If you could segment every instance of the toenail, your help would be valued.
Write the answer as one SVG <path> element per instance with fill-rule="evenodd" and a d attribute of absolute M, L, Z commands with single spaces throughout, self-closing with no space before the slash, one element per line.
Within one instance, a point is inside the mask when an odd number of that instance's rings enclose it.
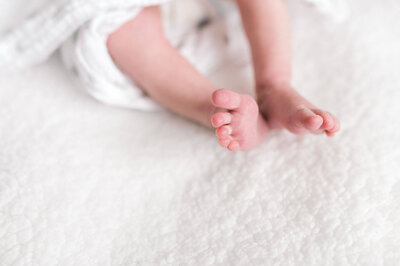
<path fill-rule="evenodd" d="M 222 94 L 218 97 L 218 101 L 223 103 L 227 103 L 229 100 L 229 99 L 226 95 Z"/>
<path fill-rule="evenodd" d="M 321 122 L 323 122 L 323 118 L 321 116 L 315 115 L 317 116 L 312 116 L 309 121 L 313 124 L 317 124 Z"/>
<path fill-rule="evenodd" d="M 220 137 L 230 136 L 229 135 L 231 134 L 232 130 L 230 126 L 225 126 L 218 128 L 216 131 L 216 135 Z"/>
<path fill-rule="evenodd" d="M 239 148 L 239 144 L 237 142 L 233 142 L 233 144 L 231 141 L 231 143 L 228 147 L 229 150 L 233 151 L 237 151 Z"/>
<path fill-rule="evenodd" d="M 214 126 L 217 126 L 221 124 L 222 123 L 222 119 L 219 117 L 213 117 L 212 122 Z"/>
<path fill-rule="evenodd" d="M 224 102 L 228 100 L 228 98 L 226 94 L 223 90 L 220 90 L 216 92 L 214 96 L 215 96 L 216 100 L 220 101 L 224 101 Z"/>
<path fill-rule="evenodd" d="M 334 122 L 333 121 L 329 119 L 330 120 L 325 120 L 325 124 L 326 128 L 330 129 L 334 127 Z"/>
<path fill-rule="evenodd" d="M 229 145 L 230 141 L 229 139 L 224 139 L 226 140 L 219 140 L 219 144 L 223 147 L 227 147 Z"/>

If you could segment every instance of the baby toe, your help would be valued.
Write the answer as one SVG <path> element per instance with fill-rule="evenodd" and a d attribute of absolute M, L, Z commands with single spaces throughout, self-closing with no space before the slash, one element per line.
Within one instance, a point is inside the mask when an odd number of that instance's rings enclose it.
<path fill-rule="evenodd" d="M 228 144 L 228 149 L 231 151 L 238 151 L 240 149 L 240 145 L 239 142 L 235 141 L 231 141 L 229 145 Z"/>
<path fill-rule="evenodd" d="M 291 120 L 292 125 L 293 123 L 293 128 L 302 133 L 302 129 L 313 132 L 313 131 L 317 131 L 320 127 L 322 125 L 323 121 L 322 117 L 321 117 L 317 115 L 309 109 L 305 107 L 299 107 L 299 108 L 294 115 Z"/>
<path fill-rule="evenodd" d="M 220 139 L 219 141 L 219 145 L 225 148 L 227 148 L 231 142 L 231 140 L 229 139 Z"/>
<path fill-rule="evenodd" d="M 219 139 L 225 139 L 229 137 L 232 132 L 232 127 L 228 125 L 227 125 L 219 127 L 216 131 L 216 134 Z"/>
<path fill-rule="evenodd" d="M 316 109 L 315 109 L 312 111 L 323 118 L 323 122 L 321 126 L 322 129 L 326 130 L 330 130 L 334 128 L 335 124 L 335 120 L 333 116 L 328 112 Z"/>
<path fill-rule="evenodd" d="M 217 113 L 212 116 L 212 123 L 213 127 L 217 128 L 230 123 L 232 119 L 231 114 L 226 112 L 219 112 L 221 113 Z"/>
<path fill-rule="evenodd" d="M 334 122 L 335 120 L 334 126 L 333 128 L 327 131 L 326 132 L 327 135 L 330 136 L 334 136 L 340 129 L 340 124 L 339 120 L 335 117 L 334 118 Z"/>
<path fill-rule="evenodd" d="M 321 126 L 323 123 L 323 119 L 321 116 L 317 115 L 313 115 L 304 119 L 304 123 L 305 127 L 311 131 L 318 131 L 318 130 Z"/>
<path fill-rule="evenodd" d="M 212 95 L 212 101 L 214 105 L 215 106 L 221 108 L 228 109 L 230 110 L 238 108 L 240 105 L 241 99 L 240 94 L 234 92 L 229 90 L 224 89 L 220 89 L 215 91 Z"/>

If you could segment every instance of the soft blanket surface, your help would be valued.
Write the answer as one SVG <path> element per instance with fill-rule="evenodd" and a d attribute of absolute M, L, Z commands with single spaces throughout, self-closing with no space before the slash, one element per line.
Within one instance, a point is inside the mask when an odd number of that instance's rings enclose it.
<path fill-rule="evenodd" d="M 272 132 L 268 141 L 257 149 L 246 153 L 231 153 L 218 147 L 213 132 L 166 112 L 149 114 L 113 108 L 97 103 L 73 83 L 56 57 L 45 64 L 22 72 L 0 77 L 0 265 L 398 265 L 400 258 L 400 152 L 400 104 L 400 34 L 400 6 L 397 0 L 351 0 L 353 16 L 344 24 L 334 24 L 320 15 L 294 1 L 289 1 L 294 33 L 295 69 L 295 86 L 312 101 L 338 115 L 344 128 L 333 140 L 323 136 L 295 136 L 285 132 Z M 237 80 L 243 75 L 232 75 L 226 80 L 221 79 L 220 85 L 245 84 L 251 89 L 250 81 Z M 8 13 L 1 17 L 2 26 L 14 23 L 22 14 L 12 16 Z"/>

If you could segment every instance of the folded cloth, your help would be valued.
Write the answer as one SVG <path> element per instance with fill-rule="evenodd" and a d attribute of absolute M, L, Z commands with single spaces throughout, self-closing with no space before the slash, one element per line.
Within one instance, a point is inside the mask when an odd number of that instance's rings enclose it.
<path fill-rule="evenodd" d="M 28 67 L 45 61 L 55 51 L 61 47 L 63 62 L 88 93 L 100 101 L 111 105 L 147 111 L 160 109 L 135 83 L 118 69 L 110 57 L 106 45 L 107 36 L 129 20 L 134 18 L 144 7 L 154 5 L 162 5 L 164 23 L 166 34 L 169 39 L 191 63 L 195 65 L 200 72 L 206 75 L 224 64 L 241 64 L 249 60 L 245 38 L 240 27 L 240 18 L 232 5 L 213 0 L 176 0 L 172 1 L 166 0 L 55 0 L 48 4 L 46 8 L 35 14 L 19 27 L 0 40 L 0 71 L 8 71 Z M 323 5 L 323 0 L 306 0 L 316 3 L 318 7 L 327 9 L 327 5 Z"/>
<path fill-rule="evenodd" d="M 49 3 L 43 10 L 26 20 L 24 24 L 7 35 L 0 41 L 0 71 L 8 71 L 28 67 L 44 61 L 56 50 L 62 46 L 65 63 L 84 85 L 88 92 L 96 98 L 107 103 L 121 106 L 153 109 L 155 105 L 147 100 L 140 91 L 131 89 L 128 80 L 117 69 L 108 55 L 105 43 L 108 34 L 139 13 L 141 9 L 147 6 L 165 3 L 169 0 L 73 0 L 67 1 L 57 0 Z"/>

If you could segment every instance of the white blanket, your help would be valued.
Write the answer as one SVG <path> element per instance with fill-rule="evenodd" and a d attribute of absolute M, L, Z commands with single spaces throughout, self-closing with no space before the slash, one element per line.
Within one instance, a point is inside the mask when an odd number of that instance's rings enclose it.
<path fill-rule="evenodd" d="M 213 132 L 166 112 L 144 113 L 112 108 L 96 102 L 71 81 L 57 57 L 42 65 L 13 74 L 0 76 L 0 265 L 397 265 L 400 260 L 400 170 L 399 131 L 400 68 L 399 5 L 398 0 L 386 0 L 384 4 L 373 0 L 351 0 L 353 15 L 345 24 L 335 24 L 294 1 L 289 1 L 292 15 L 295 58 L 295 85 L 310 100 L 338 115 L 344 128 L 334 139 L 318 136 L 294 136 L 286 132 L 272 132 L 268 141 L 257 149 L 246 153 L 231 153 L 218 147 Z M 240 73 L 231 73 L 228 65 L 224 70 L 214 74 L 214 79 L 222 86 L 252 89 L 248 67 Z M 17 13 L 0 15 L 1 20 L 10 15 L 10 21 L 0 21 L 3 25 L 14 23 L 21 19 Z"/>

